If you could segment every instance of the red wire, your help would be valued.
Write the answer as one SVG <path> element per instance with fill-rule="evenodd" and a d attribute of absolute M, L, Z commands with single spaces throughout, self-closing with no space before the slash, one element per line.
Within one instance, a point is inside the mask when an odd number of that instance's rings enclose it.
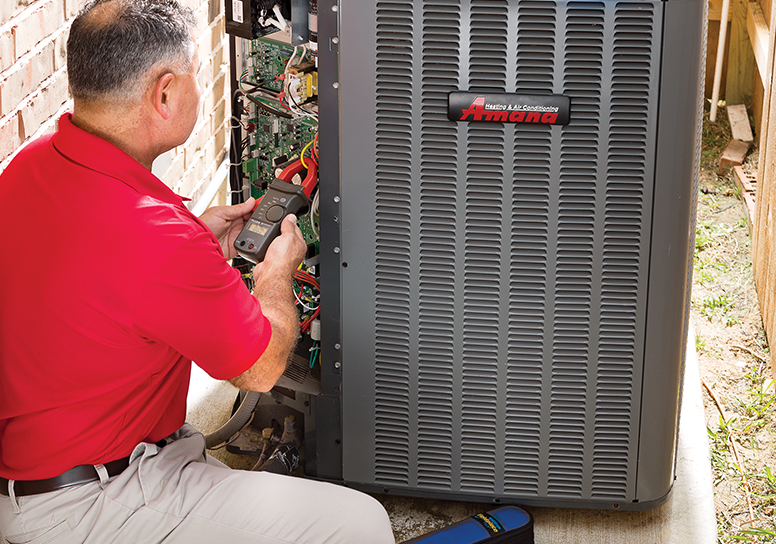
<path fill-rule="evenodd" d="M 320 290 L 319 284 L 315 278 L 310 274 L 301 270 L 297 270 L 294 274 L 294 278 L 301 282 L 310 284 L 317 289 Z"/>
<path fill-rule="evenodd" d="M 307 197 L 309 199 L 317 183 L 317 163 L 312 163 L 310 167 L 307 170 L 307 174 L 301 184 L 304 193 Z M 277 177 L 283 181 L 290 183 L 292 178 L 297 174 L 300 174 L 304 168 L 300 160 L 296 160 L 284 169 L 281 172 Z"/>
<path fill-rule="evenodd" d="M 293 113 L 295 113 L 291 109 L 282 99 L 285 95 L 286 94 L 282 92 L 277 95 L 278 100 L 282 106 Z"/>
<path fill-rule="evenodd" d="M 308 273 L 300 270 L 297 270 L 293 275 L 294 279 L 302 283 L 306 283 L 313 286 L 320 292 L 320 286 L 316 279 Z M 306 332 L 309 328 L 311 323 L 318 315 L 320 311 L 320 306 L 318 306 L 310 317 L 306 319 L 299 325 L 302 332 Z"/>

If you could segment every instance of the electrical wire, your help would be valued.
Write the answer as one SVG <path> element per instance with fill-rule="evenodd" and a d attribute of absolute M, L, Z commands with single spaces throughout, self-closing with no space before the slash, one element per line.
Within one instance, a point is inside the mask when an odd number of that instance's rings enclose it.
<path fill-rule="evenodd" d="M 281 110 L 275 109 L 274 105 L 270 105 L 264 102 L 258 98 L 253 96 L 250 94 L 241 93 L 249 100 L 263 110 L 273 115 L 289 119 L 293 118 L 293 116 Z"/>
<path fill-rule="evenodd" d="M 232 120 L 237 122 L 243 129 L 247 131 L 248 129 L 247 125 L 239 118 L 234 116 L 231 117 Z M 232 124 L 231 123 L 230 128 L 230 129 L 235 128 L 237 128 Z"/>
<path fill-rule="evenodd" d="M 314 342 L 313 340 L 313 345 L 310 349 L 310 355 L 309 368 L 312 369 L 317 359 L 318 353 L 319 355 L 320 349 L 319 343 L 316 339 Z"/>
<path fill-rule="evenodd" d="M 308 170 L 308 167 L 304 160 L 304 155 L 308 148 L 310 148 L 313 143 L 314 143 L 315 139 L 314 139 L 304 146 L 300 155 L 300 159 L 303 167 Z"/>
<path fill-rule="evenodd" d="M 318 115 L 314 112 L 301 107 L 294 98 L 290 90 L 290 69 L 301 47 L 301 54 L 298 63 L 303 61 L 308 51 L 308 46 L 304 44 L 293 47 L 294 51 L 285 66 L 283 76 L 283 93 L 287 103 L 288 109 L 299 116 L 312 117 L 317 119 Z"/>
<path fill-rule="evenodd" d="M 320 286 L 317 280 L 310 274 L 302 270 L 298 270 L 294 272 L 293 276 L 296 281 L 300 283 L 305 283 L 315 288 L 320 294 Z M 304 319 L 300 324 L 300 329 L 303 333 L 308 331 L 312 322 L 318 315 L 320 311 L 320 304 L 316 307 L 314 309 L 304 304 L 296 294 L 294 290 L 295 296 L 300 303 L 310 311 L 313 311 L 312 315 Z"/>
<path fill-rule="evenodd" d="M 318 290 L 320 290 L 320 286 L 317 280 L 312 275 L 307 272 L 300 270 L 296 270 L 293 275 L 294 279 L 296 279 L 301 282 L 310 284 Z"/>
<path fill-rule="evenodd" d="M 319 307 L 311 307 L 307 305 L 304 301 L 303 302 L 295 289 L 294 291 L 294 295 L 298 304 L 302 306 L 306 311 L 310 312 L 314 311 Z"/>
<path fill-rule="evenodd" d="M 317 240 L 320 240 L 320 237 L 318 229 L 315 223 L 314 216 L 319 215 L 320 195 L 320 190 L 317 190 L 313 199 L 310 207 L 309 218 L 312 232 Z"/>

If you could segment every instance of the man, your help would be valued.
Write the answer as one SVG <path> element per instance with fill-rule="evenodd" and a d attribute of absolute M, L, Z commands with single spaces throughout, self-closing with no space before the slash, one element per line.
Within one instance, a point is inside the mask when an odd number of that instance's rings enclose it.
<path fill-rule="evenodd" d="M 283 222 L 281 232 L 255 270 L 256 287 L 252 296 L 226 261 L 233 255 L 232 243 L 254 206 L 252 199 L 242 205 L 211 209 L 198 219 L 191 215 L 178 197 L 149 171 L 156 156 L 186 141 L 196 121 L 200 95 L 197 80 L 199 62 L 191 32 L 195 24 L 193 13 L 173 0 L 94 0 L 74 19 L 68 41 L 68 71 L 75 108 L 60 119 L 58 132 L 28 144 L 0 176 L 0 218 L 5 256 L 0 276 L 0 534 L 9 542 L 168 543 L 393 543 L 388 515 L 373 498 L 340 486 L 260 472 L 233 471 L 204 455 L 204 437 L 184 423 L 186 394 L 192 359 L 213 376 L 245 389 L 268 391 L 282 373 L 299 331 L 290 279 L 306 248 L 293 216 Z"/>

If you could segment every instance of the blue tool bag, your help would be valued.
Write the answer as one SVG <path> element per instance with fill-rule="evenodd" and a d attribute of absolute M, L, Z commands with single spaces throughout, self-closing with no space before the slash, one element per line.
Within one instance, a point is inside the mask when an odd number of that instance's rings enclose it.
<path fill-rule="evenodd" d="M 510 506 L 505 506 L 483 513 L 478 514 L 454 524 L 408 541 L 403 544 L 534 544 L 533 519 L 530 513 L 518 507 Z"/>

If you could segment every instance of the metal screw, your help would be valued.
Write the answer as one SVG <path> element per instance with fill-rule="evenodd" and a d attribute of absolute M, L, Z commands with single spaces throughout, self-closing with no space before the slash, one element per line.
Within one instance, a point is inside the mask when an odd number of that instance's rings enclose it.
<path fill-rule="evenodd" d="M 334 44 L 338 44 L 339 42 L 339 41 L 338 37 L 333 37 L 332 36 L 331 41 Z"/>
<path fill-rule="evenodd" d="M 338 11 L 338 7 L 337 5 L 333 5 L 332 8 L 331 8 L 333 12 L 337 12 Z"/>
<path fill-rule="evenodd" d="M 337 350 L 338 350 L 342 347 L 341 346 L 339 343 L 335 343 L 334 345 L 334 349 Z"/>
<path fill-rule="evenodd" d="M 341 367 L 341 363 L 338 361 L 337 360 L 334 364 L 334 367 L 338 369 Z"/>
<path fill-rule="evenodd" d="M 338 82 L 334 82 L 332 85 L 334 89 L 338 89 L 339 88 L 339 84 Z"/>
<path fill-rule="evenodd" d="M 340 198 L 339 196 L 335 196 L 334 195 L 333 200 L 335 203 L 339 203 L 340 202 Z"/>
<path fill-rule="evenodd" d="M 335 254 L 339 254 L 340 252 L 340 248 L 338 247 L 334 247 L 333 250 Z"/>

